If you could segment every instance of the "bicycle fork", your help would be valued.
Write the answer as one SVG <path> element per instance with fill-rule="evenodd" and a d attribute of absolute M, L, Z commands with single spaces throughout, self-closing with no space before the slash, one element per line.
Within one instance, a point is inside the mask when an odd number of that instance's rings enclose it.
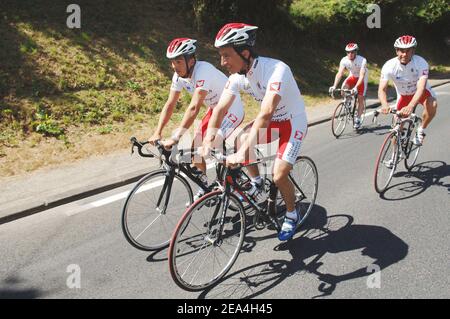
<path fill-rule="evenodd" d="M 161 215 L 165 215 L 168 205 L 170 197 L 171 190 L 173 183 L 175 172 L 176 171 L 172 169 L 168 171 L 167 171 L 165 175 L 166 176 L 162 190 L 158 199 L 156 209 Z M 164 206 L 160 210 L 160 206 L 166 192 L 167 192 L 167 196 L 165 198 L 164 202 Z"/>

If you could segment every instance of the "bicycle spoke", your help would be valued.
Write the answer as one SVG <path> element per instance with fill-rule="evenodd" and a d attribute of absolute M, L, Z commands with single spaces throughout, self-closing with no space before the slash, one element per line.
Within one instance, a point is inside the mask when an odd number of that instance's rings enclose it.
<path fill-rule="evenodd" d="M 162 215 L 161 214 L 159 215 L 144 229 L 140 234 L 136 236 L 136 239 L 140 239 L 139 238 L 150 226 L 152 226 L 155 221 L 159 219 Z"/>

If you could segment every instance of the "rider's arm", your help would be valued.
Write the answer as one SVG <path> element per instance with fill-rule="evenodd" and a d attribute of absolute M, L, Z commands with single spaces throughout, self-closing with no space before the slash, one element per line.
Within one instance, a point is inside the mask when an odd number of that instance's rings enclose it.
<path fill-rule="evenodd" d="M 342 77 L 345 70 L 345 66 L 341 64 L 337 73 L 335 77 L 335 81 L 334 82 L 333 87 L 337 87 L 337 86 L 339 83 Z"/>
<path fill-rule="evenodd" d="M 378 91 L 378 97 L 380 101 L 382 108 L 386 109 L 388 108 L 387 93 L 388 84 L 388 80 L 380 79 Z"/>
<path fill-rule="evenodd" d="M 207 133 L 205 137 L 205 142 L 213 142 L 217 134 L 217 130 L 220 126 L 228 110 L 231 106 L 235 100 L 236 96 L 227 91 L 223 91 L 218 104 L 214 108 L 210 119 L 208 125 Z"/>
<path fill-rule="evenodd" d="M 358 88 L 363 82 L 367 71 L 366 64 L 367 63 L 363 63 L 361 67 L 358 80 L 355 86 L 355 88 Z"/>
<path fill-rule="evenodd" d="M 160 136 L 158 137 L 161 138 L 163 128 L 166 126 L 170 119 L 173 113 L 176 104 L 180 96 L 180 91 L 170 90 L 169 96 L 161 112 L 158 125 L 156 130 L 154 134 L 152 135 L 156 136 Z"/>
<path fill-rule="evenodd" d="M 281 98 L 280 94 L 268 91 L 265 95 L 261 105 L 261 109 L 254 122 L 249 133 L 248 137 L 242 145 L 238 151 L 246 157 L 248 157 L 249 151 L 253 145 L 257 144 L 257 138 L 259 130 L 263 128 L 267 128 L 271 121 L 273 115 L 276 110 Z"/>
<path fill-rule="evenodd" d="M 199 112 L 201 107 L 203 104 L 204 100 L 208 93 L 208 91 L 198 88 L 194 92 L 190 103 L 184 115 L 179 127 L 172 138 L 173 140 L 178 141 L 187 129 L 188 130 L 195 120 Z"/>

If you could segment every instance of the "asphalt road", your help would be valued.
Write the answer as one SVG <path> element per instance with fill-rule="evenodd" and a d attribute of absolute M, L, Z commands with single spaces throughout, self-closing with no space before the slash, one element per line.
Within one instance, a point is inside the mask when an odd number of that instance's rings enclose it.
<path fill-rule="evenodd" d="M 267 230 L 250 232 L 246 237 L 244 248 L 232 269 L 220 284 L 207 291 L 192 293 L 182 290 L 175 285 L 169 274 L 166 249 L 151 253 L 139 251 L 129 245 L 123 237 L 120 224 L 121 208 L 124 201 L 123 194 L 130 189 L 131 185 L 8 223 L 0 226 L 0 298 L 12 297 L 23 298 L 315 298 L 319 297 L 344 298 L 450 298 L 450 128 L 450 84 L 436 88 L 439 106 L 437 116 L 427 131 L 427 136 L 415 168 L 408 174 L 402 164 L 383 197 L 374 192 L 373 181 L 374 163 L 387 129 L 388 117 L 381 121 L 380 127 L 367 126 L 360 135 L 350 131 L 337 140 L 331 135 L 330 121 L 310 128 L 302 152 L 316 162 L 319 174 L 319 191 L 316 208 L 305 226 L 287 243 L 280 243 L 274 232 Z"/>

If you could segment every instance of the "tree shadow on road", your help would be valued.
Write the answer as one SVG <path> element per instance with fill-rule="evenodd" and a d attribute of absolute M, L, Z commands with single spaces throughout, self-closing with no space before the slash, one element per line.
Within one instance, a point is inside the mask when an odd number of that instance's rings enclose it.
<path fill-rule="evenodd" d="M 202 292 L 197 298 L 253 298 L 263 294 L 277 286 L 286 279 L 298 276 L 293 282 L 305 282 L 306 276 L 314 275 L 320 282 L 317 289 L 319 294 L 311 298 L 331 296 L 340 283 L 354 279 L 369 276 L 371 267 L 377 266 L 381 271 L 405 258 L 408 252 L 408 245 L 401 239 L 384 227 L 369 225 L 354 225 L 352 216 L 341 214 L 329 216 L 324 208 L 316 206 L 314 213 L 309 221 L 302 230 L 302 234 L 296 236 L 293 240 L 277 245 L 273 250 L 278 251 L 288 251 L 292 257 L 290 260 L 275 259 L 248 266 L 228 275 L 218 284 Z M 329 273 L 325 269 L 332 265 L 326 262 L 325 257 L 333 255 L 336 259 L 340 255 L 348 252 L 359 253 L 360 250 L 363 256 L 371 258 L 373 262 L 361 267 L 356 266 L 345 274 L 339 275 Z M 346 270 L 352 266 L 345 265 Z M 299 290 L 304 290 L 300 285 Z"/>
<path fill-rule="evenodd" d="M 34 288 L 17 288 L 18 285 L 23 286 L 22 282 L 23 281 L 16 277 L 8 277 L 2 281 L 0 291 L 0 299 L 32 299 L 41 298 L 44 296 L 44 292 L 38 289 Z"/>

